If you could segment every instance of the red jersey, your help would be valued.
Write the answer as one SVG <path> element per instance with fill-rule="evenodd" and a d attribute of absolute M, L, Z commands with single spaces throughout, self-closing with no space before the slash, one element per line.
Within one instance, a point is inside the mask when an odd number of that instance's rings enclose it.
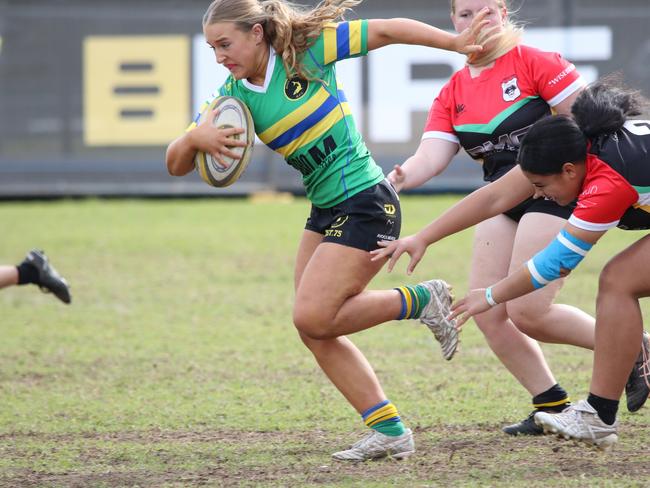
<path fill-rule="evenodd" d="M 602 137 L 592 143 L 586 162 L 587 172 L 577 204 L 569 222 L 576 227 L 590 231 L 605 231 L 614 227 L 630 230 L 650 228 L 650 121 L 638 120 L 630 120 L 616 133 Z"/>
<path fill-rule="evenodd" d="M 551 108 L 564 100 L 586 84 L 573 65 L 562 58 L 558 53 L 546 52 L 527 46 L 519 45 L 497 59 L 493 67 L 485 69 L 473 79 L 467 66 L 454 74 L 434 101 L 428 116 L 423 138 L 439 138 L 460 144 L 473 159 L 483 160 L 484 180 L 492 181 L 504 174 L 516 164 L 516 158 L 521 140 L 532 124 L 544 116 L 551 113 Z"/>

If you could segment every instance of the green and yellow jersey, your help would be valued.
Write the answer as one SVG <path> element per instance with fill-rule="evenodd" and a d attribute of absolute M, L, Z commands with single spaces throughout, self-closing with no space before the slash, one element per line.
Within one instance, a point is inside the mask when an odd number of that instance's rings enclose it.
<path fill-rule="evenodd" d="M 294 76 L 289 79 L 279 56 L 271 49 L 264 86 L 253 85 L 245 80 L 235 80 L 231 75 L 219 90 L 219 95 L 238 97 L 250 108 L 256 132 L 261 141 L 284 157 L 288 164 L 301 172 L 308 197 L 316 207 L 329 208 L 382 180 L 384 176 L 380 167 L 374 162 L 357 129 L 344 93 L 336 78 L 335 61 L 367 55 L 367 20 L 345 22 L 328 24 L 315 42 L 302 56 L 303 69 L 315 79 L 307 81 Z"/>

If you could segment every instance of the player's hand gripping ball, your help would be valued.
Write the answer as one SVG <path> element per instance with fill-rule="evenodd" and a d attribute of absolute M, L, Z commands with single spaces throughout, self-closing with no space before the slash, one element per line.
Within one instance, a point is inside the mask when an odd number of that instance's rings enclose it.
<path fill-rule="evenodd" d="M 216 110 L 220 110 L 213 121 L 213 125 L 218 128 L 243 128 L 245 132 L 232 136 L 233 139 L 247 141 L 247 147 L 231 147 L 230 150 L 241 155 L 240 160 L 224 156 L 223 159 L 228 167 L 221 166 L 212 155 L 199 151 L 195 158 L 195 166 L 201 177 L 208 184 L 215 187 L 226 187 L 235 182 L 242 174 L 251 160 L 255 135 L 254 126 L 251 114 L 247 106 L 237 98 L 226 96 L 221 96 L 215 98 L 202 112 L 197 124 L 201 123 Z"/>

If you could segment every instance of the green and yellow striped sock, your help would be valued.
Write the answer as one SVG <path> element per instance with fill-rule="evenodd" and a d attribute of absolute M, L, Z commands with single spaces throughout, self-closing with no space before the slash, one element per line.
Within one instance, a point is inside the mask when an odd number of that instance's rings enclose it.
<path fill-rule="evenodd" d="M 419 318 L 423 310 L 429 301 L 430 299 L 430 291 L 423 285 L 419 284 L 414 286 L 402 286 L 394 289 L 400 293 L 402 304 L 400 314 L 397 318 L 397 320 L 408 319 L 414 319 Z"/>
<path fill-rule="evenodd" d="M 385 400 L 368 409 L 361 414 L 365 424 L 369 427 L 387 436 L 399 436 L 405 433 L 405 427 L 400 418 L 397 408 L 388 400 Z"/>

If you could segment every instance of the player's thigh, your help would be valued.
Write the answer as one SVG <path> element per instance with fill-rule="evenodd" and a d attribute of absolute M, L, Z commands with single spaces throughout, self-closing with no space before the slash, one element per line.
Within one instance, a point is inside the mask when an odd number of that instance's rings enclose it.
<path fill-rule="evenodd" d="M 323 240 L 323 235 L 313 231 L 305 229 L 302 236 L 298 249 L 295 261 L 294 272 L 294 288 L 297 289 L 305 268 L 318 246 Z"/>
<path fill-rule="evenodd" d="M 517 227 L 517 223 L 502 214 L 480 223 L 476 226 L 474 236 L 472 262 L 470 273 L 469 285 L 470 289 L 486 287 L 495 283 L 506 276 L 511 258 L 513 243 Z"/>
<path fill-rule="evenodd" d="M 317 247 L 306 265 L 296 292 L 296 308 L 311 313 L 315 310 L 323 317 L 333 317 L 347 299 L 362 292 L 384 264 L 384 262 L 373 262 L 368 251 L 356 248 L 328 242 L 324 242 Z"/>
<path fill-rule="evenodd" d="M 566 220 L 554 215 L 538 212 L 532 212 L 524 214 L 519 223 L 514 242 L 511 260 L 509 267 L 509 273 L 515 272 L 537 253 L 549 244 L 566 224 Z M 541 314 L 550 306 L 562 285 L 564 280 L 559 279 L 532 293 L 512 301 L 509 306 L 512 311 L 517 307 L 523 307 L 527 314 L 532 315 Z"/>
<path fill-rule="evenodd" d="M 543 249 L 549 244 L 566 224 L 566 220 L 558 216 L 537 212 L 532 212 L 523 215 L 518 225 L 514 241 L 510 266 L 510 272 L 517 270 L 521 265 L 525 263 L 538 252 Z"/>
<path fill-rule="evenodd" d="M 650 235 L 647 235 L 631 245 L 616 255 L 606 264 L 601 273 L 600 280 L 600 289 L 615 288 L 640 297 L 645 297 L 650 296 Z"/>

